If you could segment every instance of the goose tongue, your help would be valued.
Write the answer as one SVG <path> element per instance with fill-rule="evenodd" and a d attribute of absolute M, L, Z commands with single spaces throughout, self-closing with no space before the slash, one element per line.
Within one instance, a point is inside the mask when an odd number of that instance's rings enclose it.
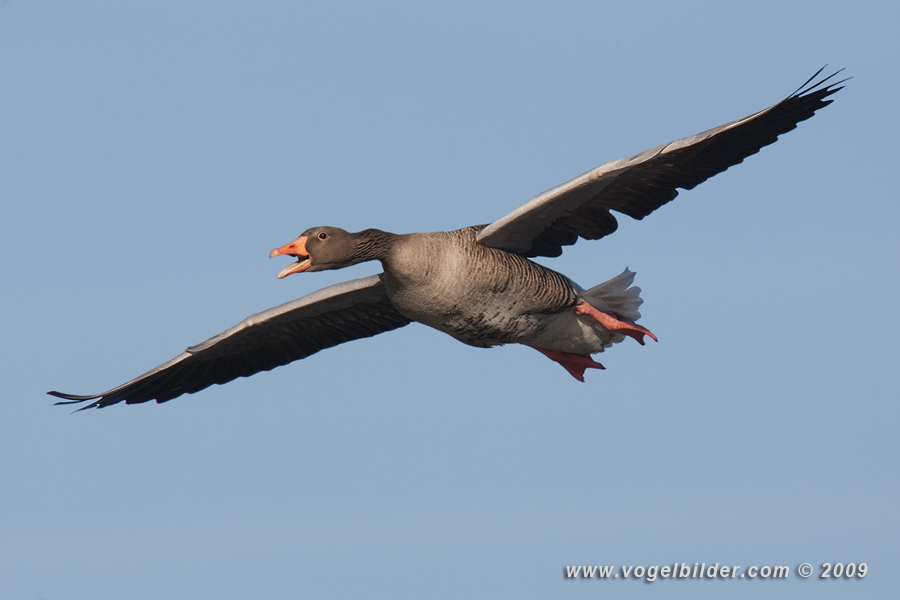
<path fill-rule="evenodd" d="M 311 266 L 311 259 L 305 248 L 307 240 L 307 236 L 301 236 L 292 242 L 286 245 L 271 251 L 269 256 L 270 258 L 281 255 L 286 255 L 295 256 L 299 259 L 281 271 L 276 277 L 280 279 L 292 274 L 304 271 Z"/>

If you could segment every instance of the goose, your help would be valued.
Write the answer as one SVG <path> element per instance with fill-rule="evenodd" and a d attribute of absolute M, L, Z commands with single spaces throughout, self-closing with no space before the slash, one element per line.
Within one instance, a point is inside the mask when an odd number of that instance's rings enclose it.
<path fill-rule="evenodd" d="M 100 394 L 83 396 L 50 391 L 63 404 L 93 402 L 78 409 L 101 408 L 118 403 L 161 402 L 303 359 L 323 349 L 397 329 L 415 321 L 442 331 L 467 345 L 484 348 L 515 343 L 530 346 L 558 364 L 582 383 L 586 369 L 604 369 L 592 356 L 629 337 L 643 345 L 646 338 L 658 338 L 639 323 L 640 288 L 633 286 L 634 273 L 626 268 L 619 276 L 586 290 L 564 275 L 528 259 L 558 256 L 578 239 L 597 240 L 618 229 L 613 211 L 640 220 L 676 197 L 679 189 L 691 189 L 770 144 L 827 105 L 846 79 L 830 83 L 840 71 L 816 81 L 824 67 L 783 101 L 747 117 L 604 165 L 540 194 L 494 223 L 441 232 L 398 234 L 372 229 L 353 233 L 327 226 L 309 228 L 293 241 L 272 251 L 269 257 L 288 256 L 297 259 L 276 275 L 280 279 L 296 273 L 345 268 L 364 261 L 380 260 L 384 270 L 380 274 L 339 283 L 252 316 L 127 383 Z"/>

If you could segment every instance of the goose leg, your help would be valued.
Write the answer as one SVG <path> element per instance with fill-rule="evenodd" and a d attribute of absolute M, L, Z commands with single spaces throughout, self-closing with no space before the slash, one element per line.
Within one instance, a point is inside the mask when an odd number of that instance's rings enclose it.
<path fill-rule="evenodd" d="M 598 321 L 602 326 L 611 331 L 618 332 L 633 338 L 642 345 L 646 344 L 642 336 L 647 335 L 655 341 L 658 341 L 657 337 L 647 329 L 630 321 L 618 319 L 607 313 L 598 310 L 585 301 L 575 306 L 575 314 L 588 315 Z"/>
<path fill-rule="evenodd" d="M 563 351 L 547 349 L 535 346 L 530 346 L 562 366 L 575 378 L 579 381 L 584 382 L 584 373 L 587 368 L 606 369 L 602 364 L 593 360 L 589 354 L 580 354 Z"/>

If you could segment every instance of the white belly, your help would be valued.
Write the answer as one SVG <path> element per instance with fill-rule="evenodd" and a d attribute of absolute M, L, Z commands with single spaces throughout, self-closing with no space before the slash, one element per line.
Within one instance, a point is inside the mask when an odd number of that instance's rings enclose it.
<path fill-rule="evenodd" d="M 582 354 L 602 352 L 606 348 L 625 339 L 623 334 L 610 332 L 590 316 L 575 314 L 574 309 L 568 309 L 556 314 L 541 316 L 542 331 L 531 339 L 518 341 L 522 343 L 542 348 Z"/>

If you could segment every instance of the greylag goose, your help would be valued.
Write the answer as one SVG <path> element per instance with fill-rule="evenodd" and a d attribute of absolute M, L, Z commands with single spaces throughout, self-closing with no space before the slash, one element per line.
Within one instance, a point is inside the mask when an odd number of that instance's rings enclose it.
<path fill-rule="evenodd" d="M 639 220 L 676 197 L 679 188 L 690 189 L 760 150 L 828 104 L 843 82 L 828 83 L 837 73 L 813 83 L 821 69 L 794 93 L 775 105 L 747 117 L 630 157 L 609 162 L 540 195 L 493 223 L 446 232 L 397 234 L 371 229 L 353 234 L 335 227 L 311 227 L 290 243 L 272 251 L 270 256 L 288 255 L 298 259 L 280 272 L 278 278 L 301 272 L 343 268 L 365 261 L 380 260 L 384 273 L 334 285 L 251 317 L 127 383 L 100 394 L 84 396 L 48 392 L 68 404 L 93 401 L 83 409 L 120 403 L 165 402 L 178 396 L 284 365 L 330 347 L 396 329 L 415 321 L 436 328 L 471 346 L 486 347 L 515 343 L 531 346 L 556 362 L 582 382 L 586 368 L 604 368 L 590 356 L 630 336 L 643 345 L 644 337 L 657 338 L 639 324 L 640 289 L 632 286 L 634 274 L 627 269 L 614 279 L 585 290 L 563 275 L 529 260 L 533 257 L 555 257 L 580 237 L 594 241 L 614 232 L 618 224 L 611 210 Z"/>

